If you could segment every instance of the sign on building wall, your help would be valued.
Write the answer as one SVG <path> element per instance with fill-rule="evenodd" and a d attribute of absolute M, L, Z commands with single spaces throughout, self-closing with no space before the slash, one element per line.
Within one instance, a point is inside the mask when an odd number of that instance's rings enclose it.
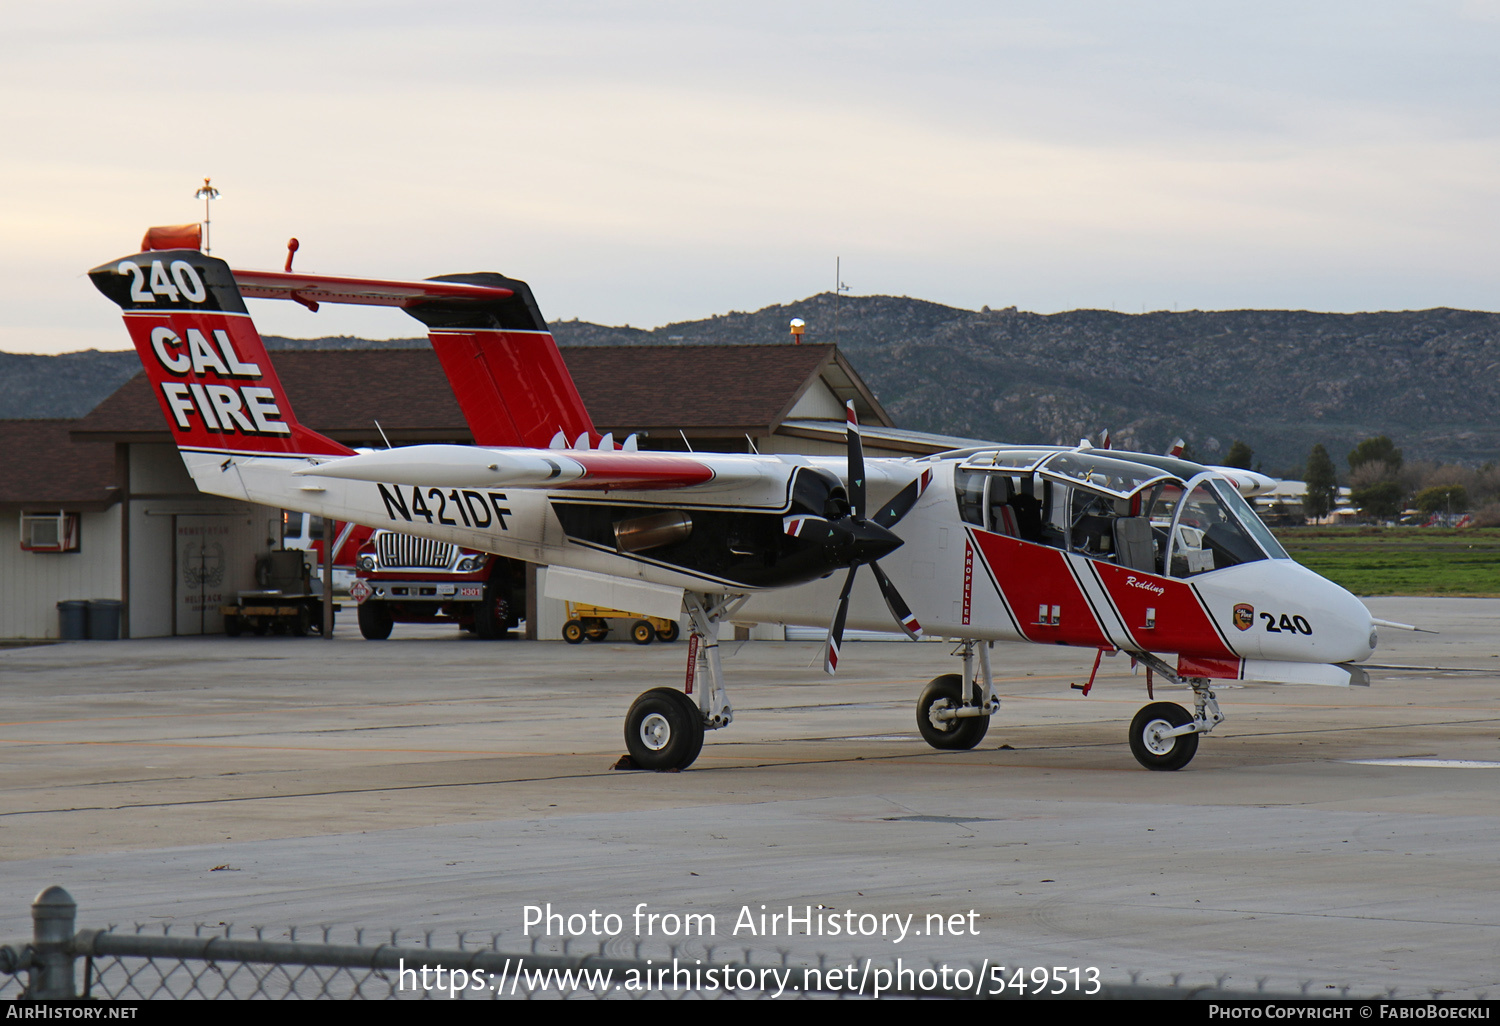
<path fill-rule="evenodd" d="M 235 517 L 180 514 L 175 517 L 174 559 L 175 633 L 179 635 L 213 634 L 223 632 L 222 605 L 235 602 L 240 590 L 253 588 L 255 540 L 248 536 L 245 519 Z"/>

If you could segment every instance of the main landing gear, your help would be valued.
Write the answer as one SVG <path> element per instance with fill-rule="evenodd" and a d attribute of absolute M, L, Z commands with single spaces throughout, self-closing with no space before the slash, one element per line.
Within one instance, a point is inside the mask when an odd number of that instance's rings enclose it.
<path fill-rule="evenodd" d="M 734 715 L 724 685 L 718 642 L 718 625 L 742 606 L 748 597 L 739 594 L 715 597 L 688 591 L 683 600 L 691 621 L 685 691 L 665 687 L 652 689 L 637 697 L 625 719 L 625 739 L 633 768 L 657 770 L 685 769 L 693 763 L 701 752 L 705 731 L 728 726 Z"/>
<path fill-rule="evenodd" d="M 916 718 L 919 731 L 928 745 L 941 750 L 970 750 L 986 736 L 990 717 L 999 709 L 999 701 L 994 695 L 988 642 L 963 641 L 958 652 L 963 660 L 963 674 L 946 674 L 933 679 L 924 689 L 917 703 Z M 975 679 L 976 651 L 983 681 Z"/>
<path fill-rule="evenodd" d="M 691 621 L 685 690 L 660 686 L 638 696 L 625 718 L 624 735 L 632 766 L 639 769 L 678 770 L 691 766 L 701 752 L 706 731 L 727 727 L 733 719 L 719 656 L 718 627 L 748 600 L 744 595 L 711 596 L 689 591 L 683 600 Z M 995 694 L 988 642 L 964 640 L 954 652 L 962 658 L 963 672 L 937 676 L 925 686 L 917 703 L 916 716 L 919 733 L 928 744 L 938 750 L 968 750 L 977 746 L 987 733 L 990 719 L 999 709 L 1000 701 Z M 1141 709 L 1131 721 L 1128 737 L 1132 754 L 1143 767 L 1157 771 L 1178 770 L 1189 764 L 1196 754 L 1199 738 L 1224 721 L 1208 678 L 1181 678 L 1170 665 L 1148 652 L 1134 656 L 1165 679 L 1193 689 L 1194 711 L 1170 702 L 1152 702 Z"/>

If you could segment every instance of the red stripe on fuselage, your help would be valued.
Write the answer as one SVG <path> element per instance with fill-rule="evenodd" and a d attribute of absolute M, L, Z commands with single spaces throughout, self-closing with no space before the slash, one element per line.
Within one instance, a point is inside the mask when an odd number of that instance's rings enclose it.
<path fill-rule="evenodd" d="M 1227 647 L 1188 583 L 1096 560 L 1093 565 L 1111 600 L 1133 638 L 1146 651 L 1187 653 L 1200 656 L 1238 658 L 1237 654 Z M 1154 610 L 1154 627 L 1145 626 Z"/>
<path fill-rule="evenodd" d="M 1242 678 L 1243 661 L 1237 658 L 1219 658 L 1180 656 L 1178 662 L 1178 674 L 1183 677 L 1195 677 L 1238 680 Z"/>
<path fill-rule="evenodd" d="M 974 529 L 972 534 L 994 578 L 1015 615 L 1018 628 L 1026 639 L 1034 642 L 1053 643 L 1092 647 L 1115 647 L 1102 631 L 1086 598 L 1067 565 L 1064 552 L 1051 547 Z M 1048 619 L 1053 605 L 1059 609 L 1058 624 L 1039 623 L 1039 608 L 1047 607 Z"/>

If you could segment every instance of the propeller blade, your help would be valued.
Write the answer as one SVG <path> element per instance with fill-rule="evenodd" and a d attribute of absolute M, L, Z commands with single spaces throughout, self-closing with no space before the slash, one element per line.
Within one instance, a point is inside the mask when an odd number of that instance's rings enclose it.
<path fill-rule="evenodd" d="M 919 477 L 910 483 L 870 519 L 881 527 L 889 528 L 901 520 L 914 505 L 931 483 L 933 475 L 931 469 L 922 471 Z"/>
<path fill-rule="evenodd" d="M 835 616 L 831 624 L 825 647 L 825 672 L 832 676 L 836 673 L 852 587 L 859 564 L 851 565 L 843 588 L 841 592 Z"/>
<path fill-rule="evenodd" d="M 889 609 L 903 631 L 913 640 L 919 640 L 922 634 L 922 628 L 894 585 L 875 562 L 869 565 L 874 574 Z"/>
<path fill-rule="evenodd" d="M 856 519 L 864 517 L 866 502 L 866 489 L 865 470 L 860 426 L 857 419 L 853 401 L 848 401 L 846 405 L 846 430 L 848 449 L 849 494 L 852 514 Z"/>

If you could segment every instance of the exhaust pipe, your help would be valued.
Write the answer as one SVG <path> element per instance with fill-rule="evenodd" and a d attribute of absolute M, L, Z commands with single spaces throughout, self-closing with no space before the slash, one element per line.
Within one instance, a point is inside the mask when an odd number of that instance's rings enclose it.
<path fill-rule="evenodd" d="M 621 552 L 641 552 L 688 539 L 692 532 L 692 519 L 687 513 L 680 511 L 669 511 L 617 522 L 613 525 L 617 549 Z"/>

